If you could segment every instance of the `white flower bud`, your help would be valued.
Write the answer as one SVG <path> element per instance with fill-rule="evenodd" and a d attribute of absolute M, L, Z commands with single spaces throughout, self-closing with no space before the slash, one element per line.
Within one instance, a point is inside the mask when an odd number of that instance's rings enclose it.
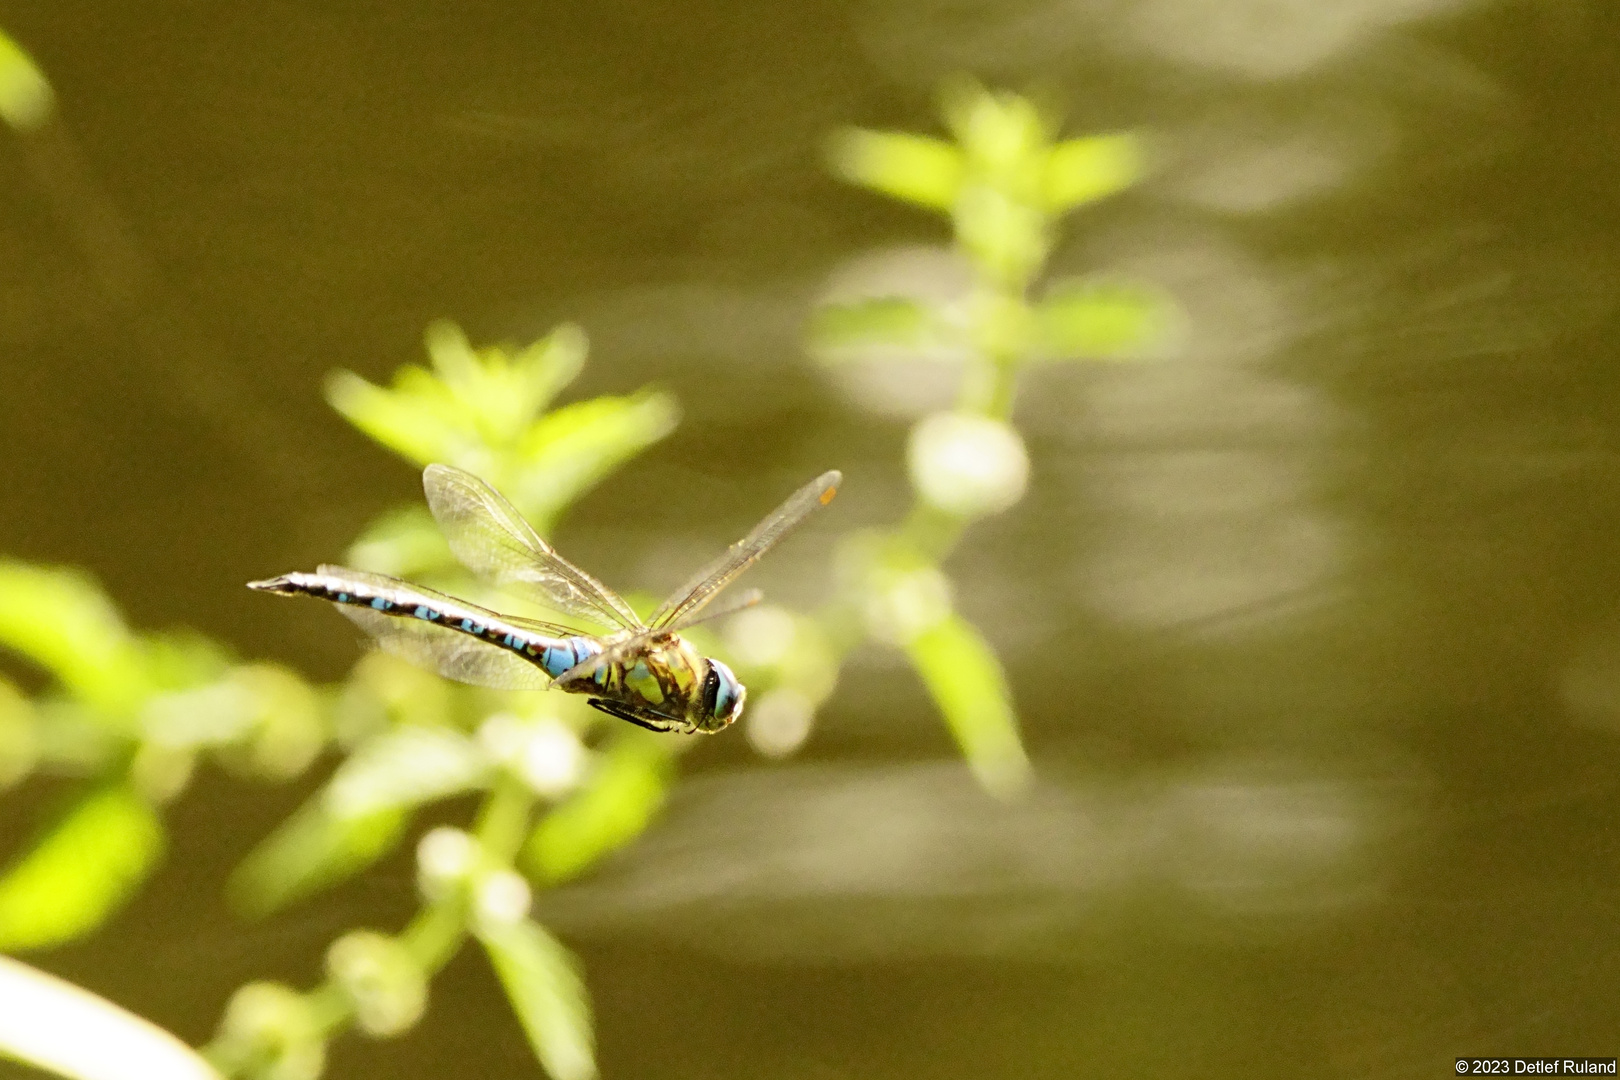
<path fill-rule="evenodd" d="M 979 517 L 1003 511 L 1020 501 L 1027 486 L 1029 461 L 1022 439 L 1009 425 L 988 418 L 958 413 L 935 413 L 913 427 L 908 447 L 908 470 L 914 487 L 928 503 L 956 517 Z"/>
<path fill-rule="evenodd" d="M 442 898 L 463 881 L 474 867 L 479 849 L 472 836 L 461 830 L 445 826 L 433 829 L 421 838 L 417 848 L 418 884 L 424 896 L 431 900 Z"/>
<path fill-rule="evenodd" d="M 585 750 L 576 734 L 563 724 L 553 721 L 543 721 L 529 729 L 517 766 L 523 779 L 536 794 L 550 798 L 565 794 L 577 784 L 584 770 Z"/>
<path fill-rule="evenodd" d="M 476 919 L 486 925 L 495 926 L 510 925 L 524 918 L 529 911 L 532 895 L 528 883 L 522 876 L 511 870 L 501 870 L 489 874 L 477 886 L 474 899 Z"/>

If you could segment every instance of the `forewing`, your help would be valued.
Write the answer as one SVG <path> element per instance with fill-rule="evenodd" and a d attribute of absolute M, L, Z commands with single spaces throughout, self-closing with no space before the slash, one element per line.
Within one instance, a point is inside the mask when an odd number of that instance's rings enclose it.
<path fill-rule="evenodd" d="M 423 472 L 424 489 L 431 510 L 458 561 L 496 586 L 526 592 L 545 606 L 607 626 L 625 629 L 641 629 L 643 625 L 626 602 L 589 574 L 570 563 L 541 538 L 504 497 L 476 476 L 450 466 L 431 464 Z"/>
<path fill-rule="evenodd" d="M 679 632 L 691 626 L 726 617 L 759 604 L 763 599 L 764 593 L 758 589 L 749 589 L 743 592 L 711 605 L 661 629 L 666 632 Z"/>
<path fill-rule="evenodd" d="M 685 625 L 724 588 L 810 513 L 831 501 L 841 480 L 841 473 L 835 470 L 823 474 L 797 491 L 756 526 L 748 535 L 695 575 L 655 612 L 648 625 L 655 628 L 666 628 L 676 624 Z"/>

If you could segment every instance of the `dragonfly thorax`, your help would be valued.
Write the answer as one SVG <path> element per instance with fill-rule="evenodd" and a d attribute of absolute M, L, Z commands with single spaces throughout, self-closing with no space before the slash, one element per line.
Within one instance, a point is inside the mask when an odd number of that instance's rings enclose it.
<path fill-rule="evenodd" d="M 566 673 L 556 681 L 555 688 L 566 693 L 586 694 L 597 709 L 649 728 L 662 731 L 712 732 L 730 725 L 740 713 L 746 692 L 733 673 L 719 661 L 702 656 L 688 641 L 676 634 L 659 634 L 645 639 L 622 656 Z"/>

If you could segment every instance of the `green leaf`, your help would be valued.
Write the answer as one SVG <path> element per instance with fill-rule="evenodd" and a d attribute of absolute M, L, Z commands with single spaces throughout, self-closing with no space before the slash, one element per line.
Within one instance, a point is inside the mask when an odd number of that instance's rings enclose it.
<path fill-rule="evenodd" d="M 990 646 L 970 623 L 953 614 L 916 634 L 904 643 L 908 657 L 938 706 L 976 778 L 985 789 L 1000 796 L 1011 796 L 1029 782 L 1029 762 L 1022 747 L 1004 671 Z"/>
<path fill-rule="evenodd" d="M 147 877 L 162 856 L 164 841 L 161 825 L 151 806 L 127 787 L 119 784 L 92 792 L 72 807 L 38 843 L 0 878 L 0 950 L 18 950 L 44 947 L 72 940 L 92 931 L 108 918 Z"/>
<path fill-rule="evenodd" d="M 52 117 L 55 107 L 54 93 L 48 81 L 29 55 L 10 36 L 0 33 L 0 118 L 18 132 L 29 132 L 42 126 Z"/>
<path fill-rule="evenodd" d="M 1051 213 L 1061 213 L 1084 203 L 1098 200 L 1131 186 L 1143 175 L 1144 165 L 1138 139 L 1131 134 L 1113 134 L 1067 140 L 1054 147 L 1046 161 L 1042 186 L 1045 205 Z"/>
<path fill-rule="evenodd" d="M 116 609 L 92 580 L 77 571 L 37 567 L 18 562 L 0 561 L 0 643 L 30 658 L 54 674 L 63 685 L 86 702 L 114 714 L 126 715 L 152 691 L 138 641 L 129 633 Z"/>
<path fill-rule="evenodd" d="M 1159 290 L 1128 282 L 1101 280 L 1070 279 L 1057 283 L 1036 308 L 1037 335 L 1041 352 L 1052 357 L 1066 358 L 1121 359 L 1141 354 L 1164 340 L 1174 320 L 1175 305 Z"/>
<path fill-rule="evenodd" d="M 475 439 L 468 420 L 440 382 L 422 368 L 407 365 L 397 373 L 393 390 L 381 388 L 350 372 L 341 370 L 329 374 L 324 391 L 329 404 L 364 434 L 418 465 L 460 459 Z"/>
<path fill-rule="evenodd" d="M 481 928 L 478 934 L 540 1063 L 555 1080 L 590 1080 L 597 1075 L 590 1006 L 577 962 L 564 946 L 533 921 L 525 920 L 513 923 Z"/>
<path fill-rule="evenodd" d="M 444 537 L 425 506 L 419 504 L 386 514 L 367 527 L 346 553 L 347 565 L 374 572 L 409 578 L 440 572 L 456 565 Z"/>
<path fill-rule="evenodd" d="M 672 395 L 648 389 L 628 397 L 601 397 L 563 407 L 537 420 L 518 448 L 522 463 L 505 492 L 537 528 L 544 532 L 553 517 L 629 459 L 670 434 L 679 419 L 679 408 Z"/>
<path fill-rule="evenodd" d="M 0 675 L 0 790 L 7 788 L 24 778 L 33 770 L 40 756 L 38 732 L 39 721 L 32 703 L 20 693 L 10 681 Z"/>
<path fill-rule="evenodd" d="M 531 870 L 542 880 L 553 884 L 578 875 L 602 857 L 632 841 L 643 832 L 665 801 L 673 770 L 668 750 L 635 734 L 623 737 L 600 761 L 586 785 L 537 824 L 526 845 L 526 857 Z"/>
<path fill-rule="evenodd" d="M 338 818 L 366 817 L 382 810 L 414 806 L 425 802 L 481 788 L 491 772 L 488 759 L 476 742 L 459 732 L 446 728 L 405 726 L 386 732 L 363 743 L 337 770 L 324 791 L 324 804 L 328 812 Z"/>
<path fill-rule="evenodd" d="M 878 132 L 851 128 L 837 133 L 829 144 L 829 159 L 834 173 L 842 179 L 927 208 L 948 211 L 955 203 L 964 177 L 964 161 L 961 152 L 951 143 L 934 138 L 906 133 Z"/>
<path fill-rule="evenodd" d="M 817 308 L 809 328 L 809 346 L 818 357 L 832 361 L 842 360 L 857 351 L 876 349 L 895 349 L 907 351 L 921 351 L 951 340 L 955 335 L 931 306 L 920 301 L 898 296 L 829 303 Z"/>
<path fill-rule="evenodd" d="M 232 903 L 245 915 L 258 919 L 342 881 L 378 860 L 396 846 L 410 817 L 404 809 L 394 807 L 358 817 L 335 818 L 326 810 L 322 796 L 318 795 L 307 802 L 250 853 L 232 874 L 227 888 Z"/>
<path fill-rule="evenodd" d="M 89 991 L 7 957 L 0 957 L 0 1053 L 46 1071 L 75 1080 L 143 1080 L 160 1077 L 169 1080 L 219 1080 L 214 1069 L 175 1036 Z"/>

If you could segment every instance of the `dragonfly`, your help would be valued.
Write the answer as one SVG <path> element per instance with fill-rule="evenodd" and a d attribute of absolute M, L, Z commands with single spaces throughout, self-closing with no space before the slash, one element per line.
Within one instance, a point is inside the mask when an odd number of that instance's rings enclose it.
<path fill-rule="evenodd" d="M 604 627 L 605 633 L 498 612 L 394 577 L 335 565 L 248 583 L 249 589 L 328 600 L 387 651 L 456 681 L 499 689 L 550 689 L 584 695 L 597 710 L 657 732 L 714 733 L 737 721 L 742 712 L 747 690 L 723 661 L 702 655 L 680 635 L 685 628 L 756 605 L 763 595 L 752 589 L 719 606 L 709 606 L 729 584 L 811 513 L 834 499 L 842 473 L 830 470 L 800 488 L 743 538 L 691 577 L 644 622 L 622 597 L 560 555 L 492 486 L 471 473 L 440 463 L 424 469 L 423 485 L 429 507 L 457 560 L 489 584 L 531 598 L 547 608 Z"/>

